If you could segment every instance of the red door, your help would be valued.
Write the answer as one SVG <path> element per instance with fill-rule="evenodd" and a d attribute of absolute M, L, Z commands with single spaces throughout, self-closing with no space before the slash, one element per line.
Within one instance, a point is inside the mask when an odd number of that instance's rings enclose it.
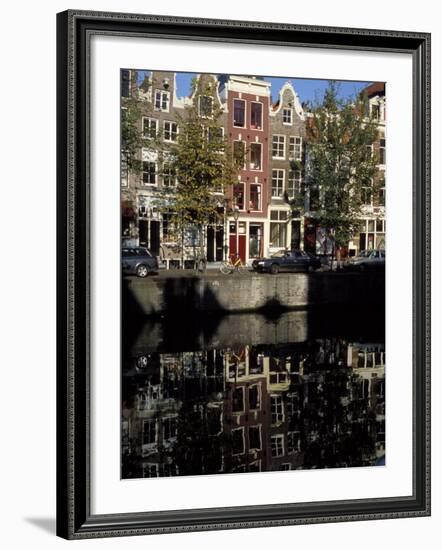
<path fill-rule="evenodd" d="M 246 253 L 246 235 L 241 234 L 237 236 L 231 234 L 229 237 L 229 248 L 231 257 L 237 254 L 237 251 L 240 257 L 242 262 L 245 263 Z M 238 245 L 238 251 L 237 250 L 237 243 Z"/>

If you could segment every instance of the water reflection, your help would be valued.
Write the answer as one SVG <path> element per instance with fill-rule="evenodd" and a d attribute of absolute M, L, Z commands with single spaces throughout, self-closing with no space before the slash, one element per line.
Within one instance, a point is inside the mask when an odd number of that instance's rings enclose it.
<path fill-rule="evenodd" d="M 379 334 L 369 340 L 335 336 L 336 324 L 330 322 L 329 334 L 313 335 L 309 321 L 306 317 L 299 337 L 287 330 L 287 319 L 257 320 L 255 315 L 249 315 L 241 320 L 246 334 L 250 338 L 250 328 L 265 325 L 282 336 L 268 344 L 266 331 L 254 336 L 252 343 L 242 343 L 237 333 L 231 337 L 232 345 L 227 345 L 221 321 L 218 330 L 212 331 L 208 339 L 198 338 L 199 348 L 168 353 L 164 335 L 168 328 L 149 324 L 138 327 L 137 336 L 125 349 L 123 356 L 122 427 L 122 478 L 129 478 L 267 471 L 375 465 L 385 453 L 385 356 L 383 338 Z"/>

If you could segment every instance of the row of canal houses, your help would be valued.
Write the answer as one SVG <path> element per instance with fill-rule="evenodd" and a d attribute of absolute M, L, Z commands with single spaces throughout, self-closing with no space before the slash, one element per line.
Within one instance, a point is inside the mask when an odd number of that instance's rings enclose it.
<path fill-rule="evenodd" d="M 288 248 L 300 248 L 314 254 L 323 253 L 327 248 L 323 241 L 327 239 L 315 222 L 313 206 L 314 200 L 304 180 L 306 156 L 306 123 L 310 114 L 304 107 L 291 83 L 287 81 L 280 90 L 278 100 L 272 104 L 271 83 L 261 78 L 246 76 L 205 74 L 197 76 L 190 96 L 177 97 L 176 73 L 152 71 L 140 83 L 137 71 L 123 70 L 121 83 L 122 107 L 126 98 L 138 98 L 140 108 L 138 129 L 146 137 L 160 135 L 165 144 L 173 144 L 179 133 L 178 120 L 184 115 L 186 107 L 196 105 L 201 116 L 210 116 L 214 110 L 221 110 L 219 121 L 224 136 L 232 146 L 234 152 L 244 152 L 244 164 L 239 171 L 237 183 L 226 188 L 219 198 L 220 211 L 224 213 L 217 222 L 205 228 L 204 245 L 208 262 L 220 262 L 237 252 L 244 262 Z M 142 173 L 133 173 L 126 167 L 123 154 L 121 183 L 122 191 L 122 230 L 123 244 L 147 246 L 154 255 L 180 263 L 191 257 L 195 242 L 184 242 L 187 256 L 182 251 L 176 252 L 178 243 L 171 242 L 168 231 L 168 217 L 161 203 L 164 190 L 173 189 L 173 174 L 168 170 L 166 157 L 151 148 L 140 151 Z M 368 194 L 365 217 L 361 222 L 361 231 L 348 246 L 350 256 L 364 249 L 384 247 L 385 234 L 383 195 L 379 199 Z M 371 111 L 379 120 L 379 141 L 372 146 L 380 150 L 380 170 L 385 170 L 385 89 L 383 84 L 374 84 L 366 89 Z"/>
<path fill-rule="evenodd" d="M 321 339 L 308 344 L 273 346 L 239 346 L 235 348 L 173 354 L 151 354 L 137 357 L 133 365 L 127 365 L 123 379 L 122 436 L 123 478 L 287 470 L 372 465 L 385 454 L 385 353 L 381 344 L 345 342 L 337 339 Z"/>

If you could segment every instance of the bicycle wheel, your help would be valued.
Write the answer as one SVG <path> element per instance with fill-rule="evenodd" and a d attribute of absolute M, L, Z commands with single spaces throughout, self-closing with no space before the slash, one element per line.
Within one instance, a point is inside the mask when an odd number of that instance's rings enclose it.
<path fill-rule="evenodd" d="M 222 273 L 226 275 L 231 273 L 232 271 L 232 269 L 229 263 L 225 262 L 223 262 L 220 267 L 221 274 Z"/>
<path fill-rule="evenodd" d="M 237 266 L 237 270 L 239 274 L 243 274 L 243 273 L 247 272 L 247 266 L 242 264 L 241 264 Z"/>

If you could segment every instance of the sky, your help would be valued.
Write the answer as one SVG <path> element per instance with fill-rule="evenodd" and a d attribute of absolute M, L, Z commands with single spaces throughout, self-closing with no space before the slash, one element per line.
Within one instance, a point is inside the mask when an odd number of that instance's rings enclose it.
<path fill-rule="evenodd" d="M 281 88 L 287 81 L 291 82 L 301 102 L 309 102 L 313 104 L 322 100 L 324 92 L 328 84 L 328 80 L 312 79 L 292 78 L 264 77 L 265 80 L 271 82 L 272 101 L 274 102 L 278 99 L 278 95 Z M 353 97 L 362 89 L 372 82 L 348 81 L 339 81 L 339 92 L 338 94 L 341 99 L 348 99 Z M 176 72 L 177 92 L 178 97 L 189 95 L 192 78 L 196 76 L 196 73 L 180 73 Z M 147 74 L 151 71 L 139 71 L 139 83 L 143 80 L 145 74 Z"/>

